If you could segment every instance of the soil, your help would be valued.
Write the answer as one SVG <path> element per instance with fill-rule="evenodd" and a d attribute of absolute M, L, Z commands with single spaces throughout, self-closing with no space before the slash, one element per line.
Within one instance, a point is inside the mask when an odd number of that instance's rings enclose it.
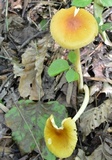
<path fill-rule="evenodd" d="M 55 77 L 50 77 L 47 72 L 48 68 L 52 61 L 58 58 L 66 59 L 69 52 L 68 50 L 62 48 L 52 39 L 49 28 L 51 18 L 58 9 L 70 7 L 71 2 L 66 0 L 50 1 L 17 0 L 17 1 L 12 0 L 4 1 L 0 0 L 0 160 L 41 160 L 41 157 L 37 149 L 30 153 L 22 154 L 20 149 L 13 137 L 11 128 L 7 126 L 5 119 L 5 114 L 20 100 L 32 99 L 36 102 L 40 101 L 44 103 L 52 100 L 57 101 L 65 106 L 70 117 L 73 117 L 79 109 L 83 101 L 84 95 L 83 93 L 79 93 L 77 89 L 77 82 L 67 83 L 64 73 Z M 78 142 L 73 154 L 72 156 L 64 160 L 75 160 L 77 156 L 81 160 L 85 160 L 90 158 L 89 156 L 97 157 L 99 153 L 103 160 L 110 160 L 112 157 L 112 110 L 111 106 L 112 100 L 112 46 L 105 44 L 101 35 L 99 34 L 93 42 L 85 47 L 81 48 L 81 61 L 84 80 L 84 83 L 88 85 L 90 90 L 90 98 L 88 106 L 85 112 L 90 109 L 97 117 L 96 122 L 90 132 L 86 128 L 90 117 L 87 117 L 87 120 L 83 117 L 77 121 L 78 135 Z M 23 86 L 27 84 L 28 80 L 31 81 L 31 77 L 23 80 L 20 71 L 24 69 L 24 64 L 29 66 L 34 61 L 33 57 L 35 54 L 35 50 L 31 50 L 32 55 L 29 56 L 29 52 L 28 48 L 33 47 L 36 43 L 38 50 L 40 59 L 43 59 L 43 66 L 41 62 L 37 64 L 41 71 L 35 75 L 34 69 L 31 71 L 34 76 L 38 75 L 38 83 L 41 84 L 40 96 L 36 96 L 39 92 L 34 93 L 35 83 L 32 81 L 29 86 L 34 92 L 28 94 L 25 92 L 25 88 L 20 89 L 20 80 Z M 112 22 L 112 9 L 111 7 L 104 10 L 104 22 Z M 111 42 L 112 39 L 112 34 L 111 30 L 107 30 L 106 32 Z M 99 109 L 100 107 L 103 114 L 102 121 L 99 122 Z M 104 106 L 110 106 L 110 109 L 106 110 Z M 28 56 L 24 58 L 22 57 L 25 52 Z M 91 11 L 92 4 L 87 8 Z M 96 118 L 91 117 L 93 120 L 92 125 L 95 119 Z M 99 146 L 102 151 L 100 154 L 99 150 Z M 24 74 L 26 74 L 27 70 L 24 70 Z M 22 62 L 26 60 L 28 62 Z"/>

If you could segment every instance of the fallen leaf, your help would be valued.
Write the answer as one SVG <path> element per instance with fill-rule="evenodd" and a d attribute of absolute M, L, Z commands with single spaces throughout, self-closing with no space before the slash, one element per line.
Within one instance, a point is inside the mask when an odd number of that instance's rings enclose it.
<path fill-rule="evenodd" d="M 75 160 L 85 160 L 86 159 L 84 151 L 82 149 L 78 149 L 78 153 L 76 157 L 75 156 Z"/>
<path fill-rule="evenodd" d="M 0 47 L 2 43 L 3 42 L 4 38 L 0 36 Z"/>
<path fill-rule="evenodd" d="M 6 133 L 7 132 L 7 128 L 5 127 L 0 123 L 0 141 Z"/>
<path fill-rule="evenodd" d="M 105 93 L 106 95 L 106 97 L 110 97 L 111 99 L 112 95 L 112 86 L 110 84 L 105 82 L 104 84 L 103 82 L 103 89 L 99 92 L 101 93 Z"/>
<path fill-rule="evenodd" d="M 43 40 L 42 38 L 42 42 L 38 45 L 40 45 L 37 49 L 37 47 L 36 43 L 32 42 L 31 42 L 29 47 L 27 48 L 25 52 L 22 56 L 22 63 L 21 65 L 14 62 L 13 65 L 15 77 L 20 76 L 19 88 L 18 88 L 21 97 L 25 98 L 29 96 L 29 99 L 34 100 L 39 100 L 44 94 L 41 84 L 41 74 L 43 70 L 43 63 L 45 58 L 46 52 L 46 45 L 45 43 L 43 47 L 43 41 L 45 41 L 45 39 Z"/>
<path fill-rule="evenodd" d="M 98 54 L 93 58 L 92 67 L 93 71 L 95 75 L 94 77 L 105 78 L 104 74 L 103 73 L 103 72 L 105 68 L 103 60 L 102 61 L 99 55 L 100 54 Z"/>
<path fill-rule="evenodd" d="M 107 160 L 112 160 L 112 137 L 110 136 L 108 136 L 108 137 L 104 139 L 104 141 L 102 145 L 103 145 L 103 149 L 102 149 L 104 156 Z"/>
<path fill-rule="evenodd" d="M 95 77 L 99 77 L 104 78 L 103 72 L 104 68 L 104 66 L 103 65 L 99 63 L 98 65 L 94 66 L 93 69 L 95 76 Z M 97 62 L 95 63 L 97 64 Z"/>
<path fill-rule="evenodd" d="M 22 0 L 18 0 L 14 1 L 15 0 L 10 0 L 11 4 L 11 8 L 14 9 L 22 9 Z"/>
<path fill-rule="evenodd" d="M 0 10 L 4 9 L 3 8 L 3 0 L 0 0 Z M 1 12 L 0 11 L 0 13 L 1 13 Z"/>
<path fill-rule="evenodd" d="M 112 99 L 107 99 L 109 100 L 104 101 L 100 106 L 90 109 L 89 110 L 84 112 L 80 118 L 80 125 L 82 132 L 84 135 L 85 136 L 89 135 L 88 134 L 102 123 L 106 121 L 107 121 L 109 115 L 112 111 L 112 105 L 111 107 L 112 102 Z M 85 126 L 86 123 L 86 128 Z"/>
<path fill-rule="evenodd" d="M 5 113 L 9 111 L 9 110 L 4 104 L 0 103 L 0 109 L 5 112 Z"/>
<path fill-rule="evenodd" d="M 55 160 L 55 156 L 46 149 L 46 146 L 44 140 L 44 129 L 47 118 L 52 114 L 54 115 L 56 123 L 59 126 L 61 126 L 61 123 L 63 119 L 67 117 L 66 109 L 65 106 L 64 106 L 60 104 L 56 101 L 49 102 L 47 103 L 43 103 L 39 102 L 37 103 L 30 100 L 21 100 L 23 101 L 19 101 L 17 107 L 14 106 L 5 116 L 6 124 L 12 131 L 12 136 L 15 141 L 18 145 L 21 152 L 21 153 L 25 154 L 26 153 L 30 153 L 35 149 L 40 150 L 41 153 L 44 158 L 48 160 L 50 159 Z M 36 144 L 35 142 L 36 140 Z"/>
<path fill-rule="evenodd" d="M 85 152 L 81 149 L 78 150 L 78 153 L 76 157 L 75 156 L 75 160 L 108 160 L 106 159 L 105 158 L 102 151 L 103 146 L 101 145 L 96 149 L 95 150 L 90 156 L 85 156 Z"/>
<path fill-rule="evenodd" d="M 106 160 L 103 154 L 102 149 L 103 148 L 101 144 L 96 150 L 95 148 L 95 150 L 90 156 L 86 157 L 87 159 L 88 160 L 97 160 L 95 159 L 102 160 Z"/>
<path fill-rule="evenodd" d="M 95 83 L 91 86 L 90 87 L 90 96 L 92 96 L 97 93 L 101 91 L 102 87 L 103 84 L 100 82 L 93 82 Z"/>

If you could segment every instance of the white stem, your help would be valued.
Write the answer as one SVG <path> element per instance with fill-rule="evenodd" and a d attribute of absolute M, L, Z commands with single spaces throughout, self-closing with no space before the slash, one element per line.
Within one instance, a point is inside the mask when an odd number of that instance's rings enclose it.
<path fill-rule="evenodd" d="M 84 85 L 84 89 L 83 87 L 85 94 L 84 100 L 79 110 L 73 118 L 74 121 L 77 122 L 75 121 L 79 118 L 86 108 L 88 104 L 89 100 L 89 89 L 87 85 Z"/>

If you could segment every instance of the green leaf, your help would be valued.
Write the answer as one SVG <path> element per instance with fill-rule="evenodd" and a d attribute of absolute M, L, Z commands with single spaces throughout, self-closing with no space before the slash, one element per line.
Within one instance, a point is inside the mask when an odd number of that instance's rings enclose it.
<path fill-rule="evenodd" d="M 81 7 L 85 7 L 91 3 L 93 1 L 91 0 L 72 0 L 71 6 L 72 4 L 72 6 Z"/>
<path fill-rule="evenodd" d="M 66 77 L 67 82 L 72 82 L 78 80 L 79 80 L 79 74 L 72 69 L 71 68 L 68 72 L 67 70 Z"/>
<path fill-rule="evenodd" d="M 42 31 L 46 30 L 47 26 L 47 21 L 48 20 L 44 19 L 40 22 L 39 26 L 40 25 L 41 30 L 44 30 Z"/>
<path fill-rule="evenodd" d="M 1 99 L 0 98 L 0 103 L 3 103 Z"/>
<path fill-rule="evenodd" d="M 107 23 L 103 24 L 102 26 L 100 26 L 102 31 L 108 30 L 112 30 L 112 23 Z"/>
<path fill-rule="evenodd" d="M 44 156 L 45 160 L 56 160 L 56 157 L 49 151 L 47 147 L 43 150 L 42 154 L 47 156 Z M 46 153 L 47 153 L 47 154 L 46 155 Z"/>
<path fill-rule="evenodd" d="M 104 7 L 100 5 L 99 4 L 94 2 L 94 11 L 95 17 L 98 23 L 98 24 L 102 23 L 102 14 Z"/>
<path fill-rule="evenodd" d="M 111 7 L 112 5 L 112 0 L 100 0 L 101 4 L 105 7 Z"/>
<path fill-rule="evenodd" d="M 39 149 L 38 148 L 33 138 L 33 135 L 38 145 L 42 155 L 44 159 L 48 160 L 52 159 L 53 160 L 57 159 L 56 158 L 46 147 L 44 139 L 44 129 L 47 118 L 52 114 L 53 114 L 55 119 L 56 119 L 56 123 L 60 126 L 61 123 L 63 119 L 67 117 L 66 109 L 65 106 L 64 106 L 60 104 L 56 101 L 45 103 L 38 102 L 38 103 L 31 101 L 23 100 L 25 101 L 22 101 L 18 102 L 18 107 L 12 107 L 12 108 L 5 116 L 6 124 L 12 131 L 12 135 L 13 139 L 17 144 L 22 154 L 30 153 L 31 152 L 35 149 Z"/>
<path fill-rule="evenodd" d="M 68 58 L 70 62 L 74 64 L 77 60 L 77 56 L 74 51 L 70 51 L 68 54 Z"/>
<path fill-rule="evenodd" d="M 67 61 L 62 59 L 58 59 L 54 61 L 53 61 L 50 66 L 49 65 L 48 72 L 49 76 L 52 76 L 50 77 L 55 76 L 69 69 L 69 65 Z"/>

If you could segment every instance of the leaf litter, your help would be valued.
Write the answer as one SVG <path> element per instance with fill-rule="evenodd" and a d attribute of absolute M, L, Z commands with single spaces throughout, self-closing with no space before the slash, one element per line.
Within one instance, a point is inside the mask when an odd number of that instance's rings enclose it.
<path fill-rule="evenodd" d="M 22 154 L 29 153 L 36 149 L 37 149 L 38 152 L 41 151 L 40 154 L 41 154 L 43 158 L 49 159 L 49 157 L 53 157 L 53 156 L 46 148 L 44 140 L 44 129 L 45 123 L 48 117 L 52 114 L 53 114 L 55 118 L 58 125 L 60 126 L 60 122 L 67 116 L 66 108 L 62 105 L 57 102 L 53 101 L 54 102 L 42 103 L 40 102 L 36 103 L 32 101 L 27 100 L 25 101 L 20 101 L 18 105 L 18 106 L 11 107 L 13 108 L 5 115 L 6 123 L 6 124 L 12 131 L 12 136 L 18 145 L 20 149 Z M 58 119 L 56 118 L 57 116 L 58 118 Z"/>
<path fill-rule="evenodd" d="M 36 45 L 36 43 L 32 41 L 29 45 L 25 52 L 22 56 L 22 64 L 18 64 L 14 63 L 14 71 L 15 77 L 20 76 L 20 81 L 18 90 L 19 90 L 21 97 L 25 98 L 29 96 L 29 99 L 34 100 L 40 100 L 44 94 L 42 87 L 41 75 L 43 70 L 43 64 L 45 59 L 46 53 L 47 45 L 44 44 L 44 46 L 44 47 L 41 46 L 43 42 L 45 44 L 45 40 L 40 44 Z M 40 50 L 39 48 L 40 47 Z"/>
<path fill-rule="evenodd" d="M 80 118 L 80 126 L 84 136 L 86 136 L 93 130 L 103 123 L 103 122 L 108 121 L 108 117 L 109 115 L 112 111 L 112 107 L 111 105 L 112 101 L 111 99 L 107 99 L 109 100 L 104 101 L 100 106 L 90 109 L 89 110 L 84 112 L 82 116 Z M 85 124 L 87 124 L 86 128 L 85 126 L 84 128 Z"/>
<path fill-rule="evenodd" d="M 69 2 L 65 1 L 35 1 L 27 0 L 29 1 L 16 0 L 18 1 L 9 0 L 9 5 L 6 9 L 6 3 L 0 0 L 0 48 L 1 46 L 0 55 L 0 98 L 1 102 L 0 115 L 0 159 L 8 159 L 6 160 L 15 159 L 35 159 L 40 160 L 42 155 L 44 159 L 53 160 L 57 158 L 49 152 L 45 146 L 42 133 L 46 119 L 51 114 L 55 114 L 56 118 L 59 122 L 67 116 L 66 110 L 64 106 L 66 106 L 69 116 L 74 116 L 83 100 L 83 94 L 78 94 L 77 89 L 77 85 L 74 83 L 68 85 L 63 75 L 52 78 L 48 76 L 47 71 L 51 61 L 58 58 L 67 59 L 68 51 L 61 48 L 52 40 L 49 30 L 49 23 L 52 16 L 58 10 L 62 7 L 70 6 Z M 84 78 L 84 82 L 88 84 L 90 89 L 90 101 L 88 107 L 81 117 L 79 121 L 77 121 L 79 141 L 75 151 L 72 156 L 65 159 L 70 160 L 76 159 L 85 160 L 92 160 L 96 159 L 100 160 L 108 160 L 112 159 L 111 149 L 112 141 L 111 133 L 112 121 L 112 109 L 111 105 L 112 101 L 111 99 L 112 91 L 112 56 L 111 47 L 104 44 L 100 36 L 98 36 L 95 41 L 86 47 L 81 49 L 81 58 Z M 104 11 L 105 21 L 109 22 L 112 21 L 111 11 L 111 7 Z M 108 31 L 109 37 L 111 40 L 111 31 Z M 7 10 L 8 17 L 4 17 Z M 48 102 L 52 100 L 59 102 Z M 34 139 L 37 139 L 36 144 Z M 89 8 L 91 11 L 91 4 Z M 28 101 L 29 99 L 33 101 Z"/>

